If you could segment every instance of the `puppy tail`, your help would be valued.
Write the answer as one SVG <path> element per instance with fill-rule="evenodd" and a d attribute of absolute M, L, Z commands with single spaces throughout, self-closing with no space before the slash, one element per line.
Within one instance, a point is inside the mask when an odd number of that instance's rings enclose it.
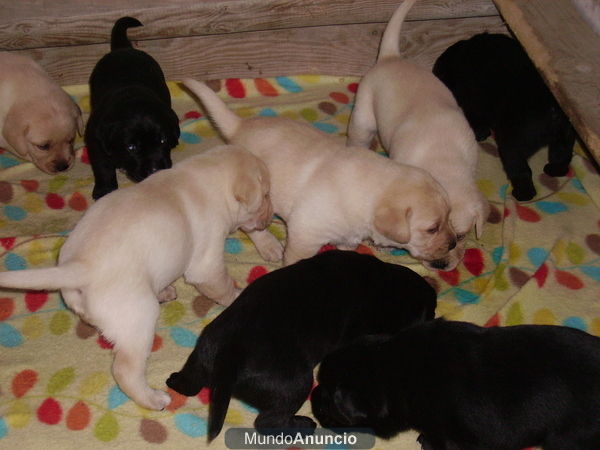
<path fill-rule="evenodd" d="M 19 289 L 44 290 L 73 289 L 77 289 L 85 284 L 85 274 L 81 265 L 76 263 L 72 263 L 50 268 L 10 271 L 0 273 L 0 286 L 8 288 Z"/>
<path fill-rule="evenodd" d="M 182 83 L 194 94 L 198 97 L 212 122 L 222 135 L 227 142 L 234 136 L 241 122 L 241 118 L 228 108 L 224 101 L 220 99 L 214 91 L 204 83 L 193 79 L 183 79 Z"/>
<path fill-rule="evenodd" d="M 401 28 L 407 14 L 416 1 L 417 0 L 404 0 L 400 6 L 396 10 L 391 17 L 383 34 L 377 59 L 377 61 L 390 56 L 400 56 L 399 37 Z"/>
<path fill-rule="evenodd" d="M 207 432 L 207 439 L 209 444 L 219 433 L 222 429 L 232 394 L 234 384 L 237 378 L 239 361 L 238 352 L 229 346 L 225 346 L 217 355 L 215 359 L 215 365 L 211 381 L 210 403 L 209 408 Z"/>
<path fill-rule="evenodd" d="M 127 36 L 127 28 L 143 26 L 143 24 L 138 20 L 134 18 L 130 17 L 122 17 L 116 21 L 112 29 L 111 34 L 111 51 L 122 48 L 131 48 L 132 45 Z"/>

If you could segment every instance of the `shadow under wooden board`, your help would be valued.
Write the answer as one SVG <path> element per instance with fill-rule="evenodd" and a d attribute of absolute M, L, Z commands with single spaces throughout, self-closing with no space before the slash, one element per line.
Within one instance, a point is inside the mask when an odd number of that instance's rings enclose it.
<path fill-rule="evenodd" d="M 494 0 L 501 14 L 512 31 L 524 47 L 561 105 L 570 118 L 579 135 L 599 163 L 600 161 L 600 76 L 600 34 L 596 33 L 571 0 L 554 1 L 540 0 Z"/>

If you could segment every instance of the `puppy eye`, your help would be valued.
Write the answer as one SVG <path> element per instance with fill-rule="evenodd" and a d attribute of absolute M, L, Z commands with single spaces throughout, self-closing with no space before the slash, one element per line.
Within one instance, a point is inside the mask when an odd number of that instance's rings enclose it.
<path fill-rule="evenodd" d="M 436 234 L 439 230 L 439 225 L 436 226 L 431 228 L 427 230 L 427 233 L 432 234 Z"/>
<path fill-rule="evenodd" d="M 165 144 L 166 142 L 166 137 L 165 139 L 164 137 L 160 139 L 160 144 Z"/>
<path fill-rule="evenodd" d="M 456 237 L 457 241 L 462 241 L 466 236 L 466 234 L 457 234 Z"/>
<path fill-rule="evenodd" d="M 50 148 L 50 143 L 46 143 L 44 144 L 36 145 L 36 147 L 40 150 L 44 151 L 48 151 Z"/>
<path fill-rule="evenodd" d="M 126 146 L 126 150 L 130 153 L 135 153 L 137 149 L 137 145 L 133 144 L 130 144 Z"/>

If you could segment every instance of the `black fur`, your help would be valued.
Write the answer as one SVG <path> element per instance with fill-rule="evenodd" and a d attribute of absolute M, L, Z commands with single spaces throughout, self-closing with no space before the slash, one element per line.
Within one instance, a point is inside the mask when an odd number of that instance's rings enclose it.
<path fill-rule="evenodd" d="M 433 69 L 434 74 L 443 81 L 452 92 L 470 124 L 478 140 L 484 140 L 493 131 L 504 170 L 512 185 L 512 194 L 519 201 L 531 200 L 537 194 L 532 179 L 532 172 L 526 160 L 544 146 L 548 146 L 548 162 L 543 169 L 545 173 L 552 176 L 564 176 L 568 171 L 575 139 L 575 131 L 525 52 L 517 41 L 505 35 L 483 33 L 453 44 L 437 60 Z"/>
<path fill-rule="evenodd" d="M 266 433 L 270 429 L 304 430 L 311 433 L 316 424 L 310 418 L 294 415 L 308 397 L 313 381 L 313 369 L 327 353 L 359 336 L 375 333 L 392 333 L 412 324 L 433 319 L 436 302 L 436 292 L 424 279 L 411 270 L 401 266 L 382 262 L 373 256 L 341 251 L 329 251 L 265 275 L 248 286 L 234 302 L 203 330 L 193 351 L 181 371 L 170 376 L 166 384 L 179 393 L 190 396 L 196 395 L 202 387 L 210 387 L 211 395 L 208 423 L 208 441 L 214 439 L 221 430 L 231 395 L 237 397 L 260 409 L 254 424 L 257 429 Z"/>
<path fill-rule="evenodd" d="M 158 63 L 147 53 L 133 48 L 126 34 L 127 28 L 143 26 L 138 20 L 130 17 L 123 17 L 114 24 L 111 36 L 111 52 L 102 57 L 95 67 L 90 77 L 91 114 L 86 126 L 85 138 L 95 179 L 93 198 L 97 199 L 117 188 L 116 170 L 121 168 L 132 181 L 138 182 L 158 170 L 172 167 L 170 150 L 177 145 L 180 133 L 178 117 L 171 107 L 171 97 L 162 71 Z"/>
<path fill-rule="evenodd" d="M 540 446 L 548 450 L 592 450 L 600 447 L 600 339 L 579 330 L 565 327 L 528 325 L 507 327 L 483 328 L 464 322 L 437 320 L 417 325 L 390 337 L 380 336 L 363 338 L 327 356 L 320 366 L 317 385 L 311 396 L 313 413 L 324 427 L 370 427 L 381 437 L 388 438 L 403 430 L 414 429 L 422 433 L 420 439 L 424 449 L 521 450 L 526 447 Z"/>

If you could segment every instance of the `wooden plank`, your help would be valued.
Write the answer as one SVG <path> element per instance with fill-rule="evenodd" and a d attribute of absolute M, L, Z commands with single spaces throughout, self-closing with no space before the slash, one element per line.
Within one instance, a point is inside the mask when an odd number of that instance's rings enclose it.
<path fill-rule="evenodd" d="M 172 0 L 94 0 L 90 1 L 72 0 L 0 0 L 0 49 L 11 50 L 73 45 L 88 45 L 108 42 L 111 28 L 117 18 L 126 15 L 137 17 L 146 26 L 131 31 L 131 36 L 137 40 L 208 35 L 332 25 L 368 23 L 385 23 L 399 4 L 399 0 Z M 498 12 L 491 0 L 421 0 L 411 10 L 408 20 L 425 20 L 472 17 L 497 16 Z"/>
<path fill-rule="evenodd" d="M 299 74 L 362 75 L 373 64 L 385 24 L 364 24 L 360 25 L 341 25 L 253 32 L 141 41 L 138 47 L 154 56 L 162 66 L 168 80 L 177 80 L 189 76 L 204 79 L 243 77 L 249 78 Z M 496 17 L 442 20 L 433 22 L 419 21 L 406 23 L 401 37 L 406 56 L 430 67 L 438 56 L 451 44 L 479 32 L 507 32 L 500 18 Z M 86 83 L 93 67 L 101 56 L 109 50 L 107 43 L 77 47 L 63 47 L 28 50 L 20 52 L 33 57 L 62 85 Z"/>
<path fill-rule="evenodd" d="M 569 116 L 579 135 L 600 163 L 600 67 L 600 36 L 596 34 L 570 1 L 524 0 L 494 0 L 499 10 L 513 32 L 522 44 L 537 67 L 564 110 Z"/>

